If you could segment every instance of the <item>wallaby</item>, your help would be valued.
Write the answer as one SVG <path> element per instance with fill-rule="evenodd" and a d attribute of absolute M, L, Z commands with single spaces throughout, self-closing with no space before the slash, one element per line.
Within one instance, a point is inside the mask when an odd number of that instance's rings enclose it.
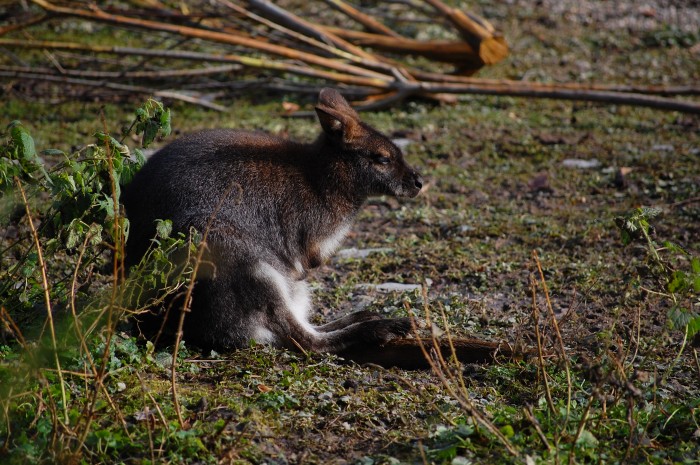
<path fill-rule="evenodd" d="M 171 219 L 174 232 L 188 233 L 192 227 L 206 235 L 207 259 L 213 270 L 196 277 L 190 313 L 185 320 L 184 335 L 186 341 L 203 348 L 225 349 L 246 347 L 252 341 L 295 349 L 343 354 L 353 347 L 379 346 L 394 338 L 407 335 L 412 329 L 408 318 L 386 319 L 367 311 L 358 312 L 321 326 L 309 323 L 310 297 L 305 279 L 308 271 L 319 266 L 337 249 L 349 230 L 355 216 L 370 196 L 416 197 L 424 184 L 421 175 L 406 163 L 399 148 L 381 133 L 361 121 L 357 113 L 336 90 L 325 88 L 320 92 L 316 111 L 323 131 L 313 143 L 302 144 L 263 133 L 234 130 L 207 130 L 180 138 L 154 154 L 124 191 L 123 200 L 130 223 L 130 233 L 126 248 L 126 261 L 129 266 L 139 262 L 151 244 L 157 219 Z"/>

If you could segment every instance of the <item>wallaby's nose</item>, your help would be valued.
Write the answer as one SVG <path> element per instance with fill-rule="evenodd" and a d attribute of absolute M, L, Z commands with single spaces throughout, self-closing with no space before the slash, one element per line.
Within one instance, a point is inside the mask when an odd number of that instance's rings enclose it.
<path fill-rule="evenodd" d="M 415 187 L 419 190 L 422 188 L 423 184 L 423 179 L 421 175 L 419 173 L 415 172 L 414 173 L 414 183 Z"/>

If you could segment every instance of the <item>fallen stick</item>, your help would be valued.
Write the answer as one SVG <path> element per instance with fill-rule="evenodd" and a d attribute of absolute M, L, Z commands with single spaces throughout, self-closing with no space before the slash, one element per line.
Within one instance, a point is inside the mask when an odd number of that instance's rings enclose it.
<path fill-rule="evenodd" d="M 323 42 L 330 43 L 343 50 L 366 60 L 378 61 L 373 55 L 356 46 L 346 41 L 332 33 L 323 31 L 307 21 L 267 0 L 248 0 L 248 4 L 255 9 L 260 11 L 269 18 L 296 31 L 300 32 Z M 229 4 L 228 0 L 218 0 L 222 3 Z"/>
<path fill-rule="evenodd" d="M 555 91 L 561 89 L 584 91 L 605 91 L 627 93 L 634 93 L 654 95 L 700 95 L 700 85 L 655 85 L 580 83 L 567 82 L 563 83 L 543 83 L 503 79 L 476 78 L 465 76 L 427 72 L 420 70 L 411 70 L 412 74 L 419 80 L 438 83 L 452 83 L 476 85 L 500 86 L 505 88 L 520 87 Z"/>
<path fill-rule="evenodd" d="M 100 71 L 73 69 L 63 69 L 58 73 L 56 69 L 48 68 L 27 67 L 13 66 L 4 66 L 0 65 L 0 71 L 12 73 L 39 74 L 53 76 L 65 76 L 92 79 L 108 79 L 121 78 L 153 80 L 161 80 L 165 78 L 178 77 L 188 77 L 227 73 L 243 69 L 238 65 L 229 65 L 191 69 L 168 69 L 149 71 Z"/>
<path fill-rule="evenodd" d="M 423 0 L 432 6 L 437 11 L 449 19 L 452 23 L 460 32 L 464 39 L 478 50 L 478 55 L 485 64 L 493 64 L 503 59 L 508 53 L 508 47 L 504 38 L 499 34 L 497 34 L 495 28 L 486 20 L 477 16 L 468 14 L 459 9 L 449 7 L 440 0 Z"/>
<path fill-rule="evenodd" d="M 0 77 L 5 77 L 32 80 L 56 82 L 81 86 L 104 88 L 115 90 L 148 95 L 164 98 L 169 98 L 195 104 L 203 107 L 222 112 L 229 111 L 226 107 L 194 97 L 174 91 L 166 90 L 156 90 L 144 87 L 119 84 L 107 81 L 97 81 L 59 76 L 33 73 L 14 72 L 0 71 Z"/>
<path fill-rule="evenodd" d="M 6 26 L 0 27 L 0 37 L 10 32 L 19 30 L 27 28 L 34 25 L 39 24 L 51 18 L 51 16 L 46 14 L 42 14 L 33 17 L 25 21 L 12 24 Z"/>
<path fill-rule="evenodd" d="M 422 41 L 406 38 L 395 38 L 382 35 L 333 27 L 320 26 L 326 31 L 347 39 L 358 45 L 368 46 L 381 50 L 404 55 L 413 55 L 422 56 L 433 60 L 460 65 L 460 69 L 471 69 L 475 71 L 483 66 L 483 61 L 471 45 L 465 42 L 447 41 Z"/>
<path fill-rule="evenodd" d="M 390 37 L 397 38 L 401 38 L 401 35 L 386 26 L 372 17 L 361 12 L 341 0 L 324 0 L 326 4 L 330 5 L 364 26 L 367 30 Z"/>
<path fill-rule="evenodd" d="M 515 87 L 493 86 L 486 84 L 462 84 L 419 82 L 420 91 L 431 93 L 436 92 L 444 93 L 494 95 L 584 101 L 645 107 L 653 108 L 661 110 L 676 111 L 694 114 L 700 114 L 700 103 L 640 94 L 629 92 L 620 92 L 559 88 L 542 88 L 535 86 L 529 87 L 525 85 Z"/>

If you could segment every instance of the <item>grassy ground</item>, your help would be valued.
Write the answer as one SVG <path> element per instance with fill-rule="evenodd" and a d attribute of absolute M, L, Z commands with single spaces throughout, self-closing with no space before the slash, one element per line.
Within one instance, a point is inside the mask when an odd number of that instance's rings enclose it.
<path fill-rule="evenodd" d="M 260 347 L 224 354 L 203 354 L 183 348 L 176 375 L 183 423 L 171 398 L 170 352 L 152 349 L 125 330 L 114 335 L 105 392 L 99 391 L 92 413 L 85 414 L 92 395 L 90 382 L 80 375 L 80 359 L 67 353 L 65 379 L 71 428 L 56 430 L 48 397 L 60 398 L 57 374 L 46 369 L 38 376 L 11 340 L 0 348 L 3 382 L 19 386 L 2 405 L 10 419 L 0 427 L 0 462 L 171 463 L 588 463 L 697 463 L 700 455 L 698 340 L 686 340 L 683 327 L 670 328 L 668 316 L 676 304 L 699 313 L 697 289 L 671 293 L 643 236 L 625 246 L 615 220 L 644 205 L 659 208 L 651 238 L 660 247 L 666 240 L 681 245 L 687 253 L 665 246 L 658 259 L 669 268 L 693 275 L 690 256 L 700 256 L 700 118 L 630 107 L 489 97 L 466 97 L 457 106 L 441 107 L 416 101 L 392 110 L 364 115 L 365 120 L 406 143 L 407 159 L 423 173 L 430 185 L 420 197 L 400 203 L 390 198 L 371 199 L 343 247 L 386 249 L 366 258 L 336 257 L 312 275 L 318 322 L 364 307 L 388 315 L 445 310 L 451 332 L 534 347 L 539 335 L 550 357 L 462 367 L 447 384 L 433 374 L 347 365 L 330 356 L 297 354 Z M 697 29 L 688 28 L 685 18 L 699 15 L 697 6 L 670 18 L 662 6 L 644 14 L 622 1 L 617 10 L 599 2 L 517 2 L 494 6 L 484 1 L 481 10 L 505 31 L 513 52 L 505 62 L 485 71 L 483 76 L 559 80 L 686 84 L 700 81 Z M 4 118 L 23 120 L 40 148 L 55 147 L 69 151 L 91 140 L 91 134 L 103 127 L 116 134 L 130 119 L 131 105 L 65 102 L 50 108 L 5 91 Z M 177 104 L 172 107 L 175 134 L 209 126 L 256 128 L 309 140 L 318 129 L 314 121 L 283 118 L 279 100 L 261 104 L 243 98 L 224 116 Z M 419 291 L 382 293 L 365 285 L 386 282 L 426 284 L 428 303 Z M 473 421 L 473 407 L 501 432 L 500 438 Z M 12 240 L 12 215 L 3 213 L 3 247 Z M 547 297 L 558 322 L 561 340 L 548 316 Z M 597 161 L 587 168 L 572 166 L 571 160 Z M 100 355 L 99 337 L 93 350 Z"/>

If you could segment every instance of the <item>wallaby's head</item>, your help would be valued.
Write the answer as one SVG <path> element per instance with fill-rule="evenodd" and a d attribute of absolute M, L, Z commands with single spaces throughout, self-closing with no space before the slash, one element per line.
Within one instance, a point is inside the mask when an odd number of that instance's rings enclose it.
<path fill-rule="evenodd" d="M 421 175 L 404 161 L 401 150 L 385 136 L 361 121 L 357 113 L 335 89 L 323 88 L 320 93 L 316 111 L 327 140 L 333 145 L 333 151 L 349 161 L 352 172 L 347 174 L 354 176 L 359 188 L 369 195 L 392 195 L 398 197 L 415 197 L 421 190 L 423 183 Z"/>

